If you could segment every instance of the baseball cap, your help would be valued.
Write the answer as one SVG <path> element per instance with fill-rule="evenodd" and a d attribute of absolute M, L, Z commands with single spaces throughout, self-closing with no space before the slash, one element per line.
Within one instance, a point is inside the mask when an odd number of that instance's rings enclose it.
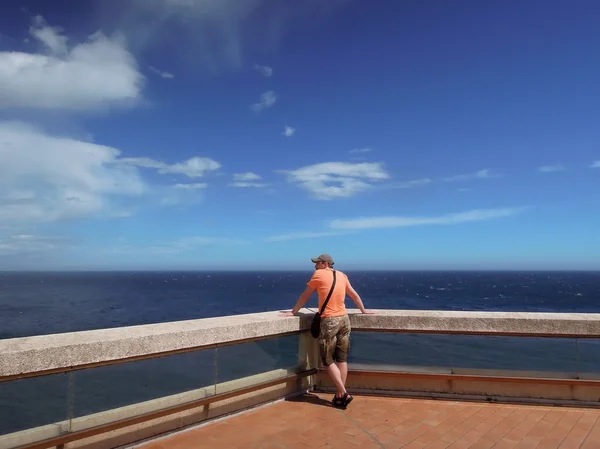
<path fill-rule="evenodd" d="M 334 263 L 334 261 L 332 257 L 328 254 L 321 254 L 321 255 L 315 258 L 310 259 L 313 263 L 317 263 L 319 261 L 325 262 L 329 264 L 329 265 L 333 265 Z"/>

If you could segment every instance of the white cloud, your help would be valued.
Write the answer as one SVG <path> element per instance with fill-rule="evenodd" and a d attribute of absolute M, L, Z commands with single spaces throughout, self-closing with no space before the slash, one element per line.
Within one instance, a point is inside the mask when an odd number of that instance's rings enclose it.
<path fill-rule="evenodd" d="M 522 208 L 504 208 L 502 209 L 482 209 L 430 217 L 411 217 L 393 216 L 365 217 L 350 219 L 341 219 L 330 221 L 330 228 L 349 230 L 376 229 L 404 227 L 428 225 L 452 225 L 470 222 L 483 221 L 512 216 L 522 211 Z"/>
<path fill-rule="evenodd" d="M 372 150 L 371 148 L 357 148 L 359 149 L 354 149 L 350 150 L 350 153 L 353 154 L 361 154 L 369 152 L 373 151 Z"/>
<path fill-rule="evenodd" d="M 233 187 L 246 188 L 250 187 L 254 187 L 261 188 L 266 186 L 266 184 L 261 182 L 262 177 L 252 172 L 247 172 L 243 173 L 237 173 L 233 175 L 234 182 L 228 184 Z"/>
<path fill-rule="evenodd" d="M 284 130 L 282 134 L 287 137 L 290 137 L 294 135 L 296 131 L 296 129 L 286 125 Z"/>
<path fill-rule="evenodd" d="M 0 108 L 23 108 L 81 110 L 92 109 L 121 104 L 130 104 L 140 98 L 143 78 L 138 70 L 136 60 L 126 48 L 124 40 L 118 36 L 108 37 L 100 32 L 93 33 L 87 41 L 73 46 L 69 49 L 67 37 L 61 35 L 62 29 L 47 26 L 42 18 L 38 16 L 30 30 L 31 35 L 45 46 L 46 53 L 0 52 Z"/>
<path fill-rule="evenodd" d="M 152 66 L 149 66 L 149 69 L 156 74 L 163 78 L 168 79 L 173 79 L 174 77 L 174 75 L 168 72 L 163 71 L 159 70 Z"/>
<path fill-rule="evenodd" d="M 593 168 L 600 168 L 600 160 L 597 160 L 592 163 L 590 167 Z"/>
<path fill-rule="evenodd" d="M 221 166 L 221 164 L 209 158 L 203 157 L 194 157 L 183 162 L 175 164 L 165 168 L 159 169 L 159 173 L 183 174 L 191 178 L 202 177 L 206 172 L 218 170 Z"/>
<path fill-rule="evenodd" d="M 268 77 L 272 76 L 273 72 L 273 70 L 271 67 L 267 66 L 263 66 L 256 64 L 254 65 L 254 69 L 258 71 L 263 75 L 266 77 Z"/>
<path fill-rule="evenodd" d="M 463 181 L 473 179 L 488 179 L 497 175 L 492 175 L 489 169 L 483 169 L 471 174 L 465 174 L 453 176 L 452 177 L 442 178 L 442 181 L 449 182 L 459 181 Z"/>
<path fill-rule="evenodd" d="M 330 232 L 301 232 L 284 234 L 271 236 L 266 238 L 265 241 L 270 242 L 278 242 L 294 240 L 303 239 L 309 239 L 329 237 L 343 235 L 348 234 L 344 232 Z"/>
<path fill-rule="evenodd" d="M 145 191 L 145 187 L 135 168 L 131 166 L 116 164 L 120 153 L 118 149 L 63 137 L 51 136 L 40 130 L 21 122 L 0 122 L 0 216 L 0 221 L 49 221 L 105 212 L 111 209 L 111 200 L 119 196 L 139 196 Z"/>
<path fill-rule="evenodd" d="M 546 165 L 545 166 L 541 166 L 538 170 L 543 173 L 549 173 L 563 171 L 567 168 L 562 165 Z"/>
<path fill-rule="evenodd" d="M 280 171 L 287 174 L 289 182 L 297 184 L 302 188 L 312 193 L 315 198 L 322 200 L 328 200 L 339 197 L 349 197 L 361 192 L 368 190 L 373 186 L 369 183 L 387 179 L 391 176 L 385 171 L 380 163 L 326 162 L 299 168 L 291 171 Z"/>
<path fill-rule="evenodd" d="M 276 94 L 272 91 L 267 91 L 261 95 L 260 102 L 256 103 L 251 106 L 252 110 L 256 112 L 261 112 L 263 109 L 272 107 L 276 101 Z"/>
<path fill-rule="evenodd" d="M 207 183 L 206 183 L 183 184 L 179 183 L 174 185 L 174 188 L 181 189 L 190 190 L 203 189 L 207 187 Z"/>
<path fill-rule="evenodd" d="M 145 168 L 157 169 L 158 173 L 163 174 L 181 174 L 193 178 L 202 177 L 208 172 L 217 170 L 221 168 L 221 164 L 213 159 L 205 157 L 194 157 L 182 162 L 170 165 L 150 158 L 141 157 L 139 158 L 125 158 L 119 159 L 119 163 Z"/>

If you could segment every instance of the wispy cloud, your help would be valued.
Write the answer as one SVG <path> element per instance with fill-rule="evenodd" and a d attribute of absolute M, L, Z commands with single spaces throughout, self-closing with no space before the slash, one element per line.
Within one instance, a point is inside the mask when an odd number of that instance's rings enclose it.
<path fill-rule="evenodd" d="M 163 71 L 159 70 L 152 66 L 149 66 L 149 69 L 156 74 L 163 78 L 168 79 L 173 79 L 174 77 L 174 75 L 168 72 Z"/>
<path fill-rule="evenodd" d="M 329 237 L 338 236 L 347 234 L 347 232 L 338 232 L 327 231 L 325 232 L 300 232 L 283 234 L 271 236 L 266 238 L 265 241 L 270 242 L 280 242 L 293 240 L 306 239 L 311 239 Z"/>
<path fill-rule="evenodd" d="M 220 163 L 210 158 L 204 157 L 194 157 L 182 162 L 173 164 L 169 164 L 146 157 L 138 158 L 120 158 L 117 162 L 121 164 L 125 164 L 150 169 L 156 169 L 161 174 L 179 174 L 187 176 L 191 178 L 203 177 L 207 172 L 219 170 L 222 167 Z"/>
<path fill-rule="evenodd" d="M 329 225 L 332 228 L 346 230 L 356 230 L 371 229 L 392 228 L 429 225 L 452 225 L 470 222 L 484 221 L 508 217 L 512 216 L 521 212 L 524 208 L 504 208 L 502 209 L 481 209 L 438 216 L 426 217 L 419 216 L 415 217 L 393 216 L 365 217 L 350 219 L 340 219 L 331 221 Z"/>
<path fill-rule="evenodd" d="M 29 30 L 30 35 L 46 46 L 51 53 L 59 55 L 65 55 L 68 51 L 68 37 L 63 35 L 64 30 L 60 27 L 52 27 L 47 24 L 43 16 L 39 15 L 33 18 L 33 23 Z"/>
<path fill-rule="evenodd" d="M 109 212 L 108 216 L 115 218 L 129 218 L 133 216 L 134 214 L 132 211 L 128 210 L 114 210 L 116 211 Z"/>
<path fill-rule="evenodd" d="M 274 2 L 267 0 L 130 0 L 122 3 L 98 2 L 96 9 L 98 18 L 111 18 L 106 27 L 122 30 L 135 49 L 148 51 L 167 48 L 170 58 L 176 58 L 186 62 L 189 70 L 200 68 L 215 72 L 227 71 L 243 68 L 250 55 L 276 52 L 280 47 L 281 39 L 298 25 L 298 21 L 331 13 L 335 9 L 349 3 L 348 0 L 313 0 Z M 169 39 L 168 33 L 173 30 L 173 25 L 186 37 L 185 44 Z"/>
<path fill-rule="evenodd" d="M 26 253 L 30 253 L 47 252 L 57 250 L 64 250 L 76 246 L 76 240 L 68 237 L 50 236 L 43 236 L 27 234 L 14 234 L 0 239 L 0 256 L 15 255 Z"/>
<path fill-rule="evenodd" d="M 356 148 L 358 149 L 353 149 L 349 151 L 349 153 L 354 154 L 361 154 L 369 152 L 373 151 L 372 150 L 371 148 Z"/>
<path fill-rule="evenodd" d="M 183 183 L 179 183 L 173 186 L 173 187 L 178 189 L 193 190 L 200 189 L 204 189 L 209 185 L 206 183 L 191 183 L 187 184 Z"/>
<path fill-rule="evenodd" d="M 237 173 L 233 175 L 233 179 L 236 181 L 254 181 L 262 179 L 263 178 L 259 175 L 255 173 L 251 172 L 245 172 L 243 173 Z"/>
<path fill-rule="evenodd" d="M 260 112 L 265 109 L 272 107 L 275 103 L 277 98 L 273 91 L 268 91 L 262 94 L 259 102 L 252 105 L 251 109 L 256 112 Z"/>
<path fill-rule="evenodd" d="M 364 191 L 369 190 L 372 186 L 371 182 L 376 182 L 387 179 L 391 176 L 385 171 L 381 163 L 324 162 L 299 168 L 295 170 L 279 170 L 287 175 L 288 181 L 298 185 L 312 194 L 314 198 L 322 200 L 330 200 L 334 198 L 349 197 Z"/>
<path fill-rule="evenodd" d="M 425 186 L 433 182 L 432 179 L 428 178 L 420 178 L 422 179 L 418 179 L 401 182 L 393 184 L 390 185 L 390 188 L 407 189 Z"/>
<path fill-rule="evenodd" d="M 282 134 L 287 137 L 290 137 L 294 135 L 296 131 L 296 129 L 286 125 L 284 130 Z"/>
<path fill-rule="evenodd" d="M 193 236 L 182 238 L 177 240 L 164 242 L 146 242 L 142 245 L 137 245 L 133 243 L 124 242 L 114 246 L 108 245 L 103 248 L 104 252 L 122 254 L 143 254 L 172 255 L 197 250 L 204 247 L 212 246 L 216 247 L 221 246 L 228 247 L 248 244 L 248 242 L 241 240 L 233 239 L 226 237 Z"/>
<path fill-rule="evenodd" d="M 136 60 L 125 46 L 125 42 L 117 36 L 109 38 L 99 32 L 89 36 L 86 42 L 76 44 L 68 48 L 69 40 L 58 27 L 50 27 L 41 16 L 36 16 L 30 30 L 31 36 L 45 48 L 40 53 L 0 52 L 0 86 L 11 86 L 0 90 L 0 108 L 62 109 L 67 110 L 93 110 L 109 106 L 133 104 L 140 98 L 144 78 L 138 70 Z"/>
<path fill-rule="evenodd" d="M 590 167 L 593 168 L 600 168 L 600 160 L 597 160 L 592 163 Z"/>
<path fill-rule="evenodd" d="M 348 235 L 363 230 L 375 229 L 408 227 L 428 225 L 455 225 L 465 223 L 493 220 L 512 216 L 521 212 L 526 208 L 505 208 L 501 209 L 481 209 L 430 217 L 414 217 L 392 216 L 364 217 L 349 219 L 339 219 L 330 221 L 328 225 L 329 230 L 323 231 L 294 232 L 276 235 L 265 238 L 266 242 L 283 242 L 293 240 L 322 238 Z"/>
<path fill-rule="evenodd" d="M 249 182 L 243 182 L 237 181 L 229 184 L 229 186 L 239 188 L 262 188 L 266 187 L 267 183 Z"/>
<path fill-rule="evenodd" d="M 262 178 L 261 176 L 255 173 L 251 172 L 247 172 L 243 173 L 237 173 L 233 175 L 233 182 L 229 184 L 232 187 L 245 188 L 252 187 L 261 188 L 266 186 L 266 183 L 261 182 Z"/>
<path fill-rule="evenodd" d="M 234 239 L 227 237 L 217 237 L 195 236 L 180 239 L 173 243 L 173 246 L 178 247 L 184 249 L 194 249 L 201 246 L 218 245 L 228 246 L 235 245 L 244 245 L 248 243 L 248 242 L 242 240 Z"/>
<path fill-rule="evenodd" d="M 273 72 L 273 70 L 272 68 L 268 66 L 263 66 L 258 64 L 254 64 L 254 69 L 261 73 L 263 76 L 268 77 L 272 76 Z"/>
<path fill-rule="evenodd" d="M 487 179 L 498 176 L 500 175 L 493 175 L 490 169 L 483 169 L 474 173 L 457 175 L 450 177 L 442 178 L 442 181 L 447 182 L 452 182 L 469 180 L 474 179 Z"/>
<path fill-rule="evenodd" d="M 538 168 L 539 171 L 543 173 L 550 173 L 564 171 L 566 170 L 566 167 L 562 165 L 558 164 L 556 165 L 545 165 Z"/>

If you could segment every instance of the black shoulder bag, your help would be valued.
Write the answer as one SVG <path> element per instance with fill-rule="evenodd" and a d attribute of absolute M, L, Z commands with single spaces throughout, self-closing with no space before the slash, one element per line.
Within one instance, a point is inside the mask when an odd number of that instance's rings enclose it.
<path fill-rule="evenodd" d="M 311 333 L 314 338 L 318 338 L 320 334 L 321 316 L 327 306 L 327 305 L 335 287 L 336 283 L 336 272 L 337 271 L 333 270 L 333 282 L 331 288 L 325 301 L 320 311 L 317 311 L 314 316 L 311 326 Z"/>

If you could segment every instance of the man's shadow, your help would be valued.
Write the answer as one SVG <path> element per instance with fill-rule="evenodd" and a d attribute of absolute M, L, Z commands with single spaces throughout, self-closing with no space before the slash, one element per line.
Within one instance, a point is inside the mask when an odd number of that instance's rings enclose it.
<path fill-rule="evenodd" d="M 292 402 L 307 403 L 315 405 L 323 406 L 328 407 L 333 407 L 331 402 L 316 395 L 310 393 L 306 393 L 301 395 L 289 398 L 285 401 Z"/>

